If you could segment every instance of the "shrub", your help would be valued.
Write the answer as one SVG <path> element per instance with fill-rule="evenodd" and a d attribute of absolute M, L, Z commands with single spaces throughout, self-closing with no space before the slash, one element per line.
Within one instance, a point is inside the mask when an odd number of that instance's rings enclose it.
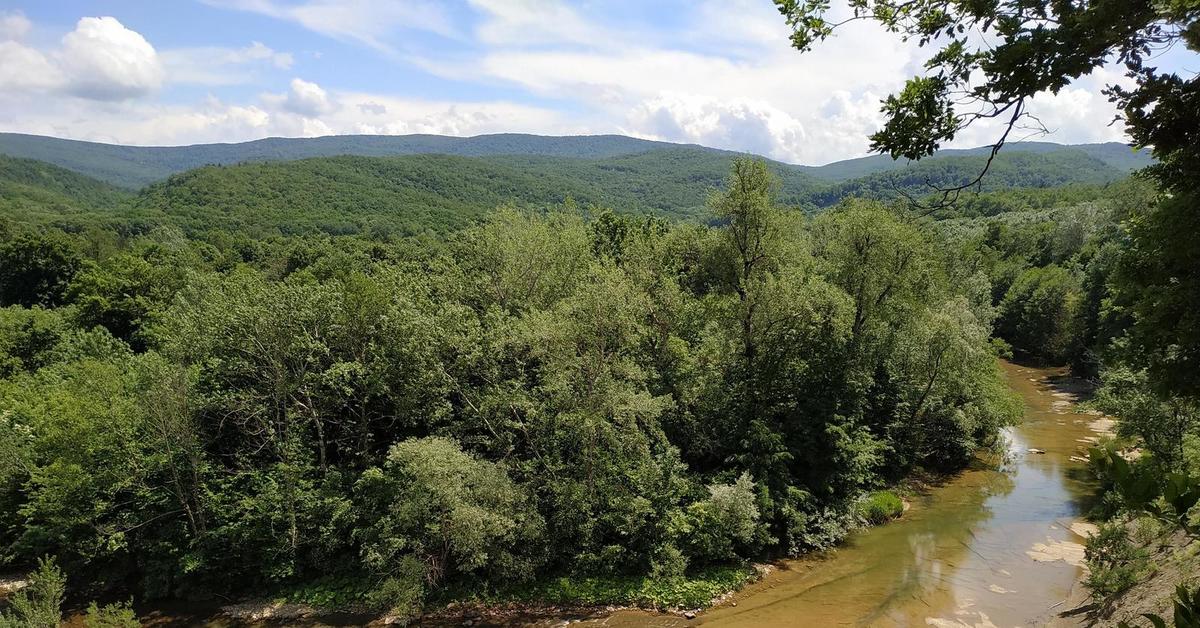
<path fill-rule="evenodd" d="M 859 505 L 859 517 L 872 524 L 877 525 L 899 517 L 903 512 L 903 502 L 898 496 L 889 491 L 880 491 L 869 494 Z"/>
<path fill-rule="evenodd" d="M 1126 589 L 1153 571 L 1153 567 L 1149 564 L 1147 551 L 1131 543 L 1124 525 L 1116 523 L 1102 525 L 1097 534 L 1088 539 L 1085 551 L 1089 572 L 1085 584 L 1091 591 L 1094 598 L 1100 600 Z"/>
<path fill-rule="evenodd" d="M 61 607 L 65 594 L 66 576 L 51 557 L 38 559 L 38 567 L 29 577 L 29 585 L 23 590 L 13 596 L 9 610 L 0 616 L 0 628 L 57 628 L 61 620 Z"/>
<path fill-rule="evenodd" d="M 86 628 L 139 628 L 141 624 L 132 608 L 132 602 L 121 602 L 109 604 L 101 607 L 92 601 L 83 622 Z"/>
<path fill-rule="evenodd" d="M 737 557 L 736 549 L 754 540 L 759 518 L 759 511 L 755 503 L 754 483 L 748 473 L 743 473 L 734 484 L 714 484 L 709 486 L 709 498 L 691 505 L 687 511 L 688 527 L 691 533 L 686 535 L 691 557 L 703 562 L 719 562 Z"/>
<path fill-rule="evenodd" d="M 418 616 L 423 606 L 425 591 L 424 583 L 425 577 L 425 570 L 423 565 L 413 557 L 405 557 L 399 561 L 392 573 L 373 591 L 368 596 L 368 603 L 375 609 L 386 612 L 396 618 L 407 620 Z"/>
<path fill-rule="evenodd" d="M 437 583 L 450 574 L 480 573 L 502 579 L 531 577 L 537 558 L 529 556 L 539 543 L 544 525 L 524 489 L 511 480 L 503 466 L 473 457 L 451 438 L 431 437 L 404 441 L 393 446 L 384 467 L 366 470 L 356 485 L 356 495 L 368 515 L 369 524 L 361 530 L 364 562 L 382 576 L 390 576 L 395 565 L 411 556 L 427 567 L 423 576 L 428 584 Z"/>

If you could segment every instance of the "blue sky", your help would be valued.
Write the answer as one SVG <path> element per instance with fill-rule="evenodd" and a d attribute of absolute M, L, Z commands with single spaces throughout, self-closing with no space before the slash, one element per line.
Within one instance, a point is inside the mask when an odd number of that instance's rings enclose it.
<path fill-rule="evenodd" d="M 785 25 L 768 0 L 607 1 L 509 0 L 231 0 L 9 1 L 0 2 L 0 130 L 144 145 L 246 140 L 269 136 L 304 136 L 351 133 L 436 133 L 463 135 L 512 131 L 551 134 L 616 133 L 749 151 L 796 163 L 819 163 L 866 154 L 866 136 L 879 125 L 879 100 L 915 72 L 929 53 L 867 24 L 855 25 L 806 56 L 789 49 Z M 1107 124 L 1115 113 L 1098 90 L 1104 83 L 1122 80 L 1118 71 L 1102 70 L 1057 94 L 1038 98 L 1033 109 L 1055 133 L 1045 139 L 1067 143 L 1123 139 L 1121 128 Z M 959 139 L 959 146 L 988 142 L 993 129 L 978 128 Z M 1169 65 L 1200 65 L 1185 54 L 1164 60 Z"/>

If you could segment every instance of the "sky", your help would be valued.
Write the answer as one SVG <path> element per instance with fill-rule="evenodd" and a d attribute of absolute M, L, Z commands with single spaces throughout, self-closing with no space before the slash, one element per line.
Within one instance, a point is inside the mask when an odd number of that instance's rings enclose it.
<path fill-rule="evenodd" d="M 787 25 L 767 0 L 121 0 L 0 0 L 0 130 L 123 144 L 164 145 L 242 141 L 273 136 L 430 133 L 463 136 L 503 132 L 567 135 L 612 133 L 750 152 L 793 163 L 818 164 L 868 154 L 867 136 L 881 125 L 880 100 L 918 71 L 929 53 L 869 23 L 854 23 L 806 55 L 789 48 Z M 1123 141 L 1124 133 L 1100 88 L 1123 79 L 1116 69 L 1103 68 L 1056 93 L 1038 96 L 1031 109 L 1053 133 L 1036 139 L 1066 143 Z M 996 129 L 979 126 L 958 137 L 955 146 L 976 146 L 992 142 Z M 1195 59 L 1167 59 L 1185 69 Z"/>

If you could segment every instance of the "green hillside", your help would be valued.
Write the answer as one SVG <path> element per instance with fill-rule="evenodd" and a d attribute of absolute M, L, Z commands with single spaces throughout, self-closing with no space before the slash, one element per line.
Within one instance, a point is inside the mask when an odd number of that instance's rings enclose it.
<path fill-rule="evenodd" d="M 568 195 L 587 200 L 598 194 L 576 181 L 550 174 L 535 176 L 497 164 L 462 157 L 432 156 L 371 158 L 348 156 L 281 162 L 249 163 L 233 166 L 208 166 L 177 175 L 143 190 L 136 203 L 137 209 L 163 212 L 171 221 L 191 230 L 213 228 L 243 230 L 259 233 L 277 229 L 284 233 L 319 231 L 336 234 L 369 231 L 410 234 L 428 231 L 446 231 L 462 227 L 501 204 L 538 205 L 561 203 Z"/>
<path fill-rule="evenodd" d="M 877 155 L 840 161 L 817 167 L 807 168 L 806 171 L 820 178 L 832 181 L 843 181 L 883 172 L 903 169 L 915 163 L 923 163 L 945 159 L 986 156 L 991 147 L 979 147 L 970 149 L 943 149 L 934 156 L 918 162 L 911 162 L 905 159 L 895 160 L 886 155 Z M 1137 151 L 1124 144 L 1116 142 L 1073 145 L 1065 145 L 1047 142 L 1017 142 L 1006 145 L 1000 154 L 1023 153 L 1043 154 L 1057 152 L 1068 149 L 1080 151 L 1110 167 L 1126 173 L 1151 165 L 1154 161 L 1148 151 Z"/>
<path fill-rule="evenodd" d="M 176 175 L 141 192 L 135 206 L 144 215 L 159 214 L 191 231 L 213 228 L 286 233 L 319 231 L 329 233 L 377 232 L 407 234 L 458 229 L 503 204 L 545 208 L 573 200 L 581 206 L 599 205 L 623 212 L 656 215 L 671 219 L 697 219 L 705 216 L 707 195 L 721 184 L 732 158 L 719 154 L 685 148 L 598 160 L 539 157 L 495 157 L 477 158 L 442 155 L 375 157 L 344 156 L 281 162 L 246 163 L 233 166 L 208 166 Z M 784 179 L 783 197 L 801 202 L 819 188 L 812 178 L 778 164 L 774 165 Z"/>
<path fill-rule="evenodd" d="M 103 212 L 109 212 L 128 203 L 134 197 L 129 192 L 105 183 L 48 163 L 30 159 L 13 158 L 0 155 L 0 217 L 23 217 L 40 222 L 51 222 L 61 218 Z"/>
<path fill-rule="evenodd" d="M 710 192 L 723 186 L 730 166 L 736 154 L 700 148 L 678 147 L 601 159 L 562 159 L 526 156 L 501 156 L 484 158 L 488 163 L 515 168 L 532 175 L 554 173 L 587 183 L 597 190 L 599 197 L 590 197 L 585 200 L 619 210 L 653 214 L 676 218 L 697 218 L 708 214 L 705 205 Z M 780 181 L 779 198 L 783 204 L 806 207 L 817 192 L 827 187 L 825 183 L 791 165 L 768 160 L 768 166 Z"/>
<path fill-rule="evenodd" d="M 927 159 L 899 168 L 875 173 L 832 185 L 809 200 L 817 206 L 826 206 L 850 196 L 884 199 L 906 196 L 918 198 L 943 189 L 966 185 L 974 181 L 985 166 L 987 158 L 981 155 L 960 155 Z M 1080 150 L 1068 149 L 1045 153 L 1003 152 L 995 158 L 981 184 L 982 192 L 1006 189 L 1050 188 L 1071 184 L 1102 184 L 1114 181 L 1127 175 L 1126 171 L 1116 168 Z"/>
<path fill-rule="evenodd" d="M 705 221 L 710 218 L 706 203 L 710 194 L 721 187 L 735 154 L 697 147 L 673 146 L 638 153 L 592 158 L 539 155 L 459 156 L 455 155 L 357 156 L 318 157 L 285 161 L 253 161 L 232 165 L 209 165 L 179 173 L 151 185 L 136 196 L 113 186 L 47 163 L 26 159 L 2 158 L 3 212 L 9 219 L 42 224 L 124 223 L 128 232 L 143 232 L 159 224 L 174 224 L 192 233 L 212 229 L 241 231 L 254 235 L 313 233 L 411 234 L 459 230 L 503 204 L 540 208 L 562 205 L 569 198 L 584 207 L 596 205 L 622 212 L 658 216 L 673 220 Z M 976 154 L 939 157 L 841 182 L 829 182 L 813 176 L 807 170 L 778 162 L 767 162 L 779 182 L 778 197 L 782 204 L 813 212 L 851 196 L 884 199 L 925 196 L 934 190 L 970 182 L 978 174 L 986 159 Z M 1126 172 L 1078 149 L 1034 153 L 1006 152 L 998 157 L 984 181 L 983 191 L 1007 190 L 1000 200 L 965 195 L 972 215 L 988 215 L 1028 207 L 1032 201 L 1015 196 L 1012 191 L 1103 185 L 1125 176 Z M 617 151 L 625 138 L 611 138 L 611 144 L 574 142 L 575 150 L 587 143 L 594 150 Z M 522 136 L 502 136 L 520 143 Z"/>

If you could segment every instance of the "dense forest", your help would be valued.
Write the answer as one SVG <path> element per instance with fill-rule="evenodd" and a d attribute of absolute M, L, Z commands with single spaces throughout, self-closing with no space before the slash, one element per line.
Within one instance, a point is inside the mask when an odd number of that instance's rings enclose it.
<path fill-rule="evenodd" d="M 1075 423 L 1114 424 L 1072 444 L 1070 474 L 1096 498 L 1064 492 L 1071 504 L 1053 517 L 1086 514 L 1093 522 L 1078 572 L 1094 602 L 1067 612 L 1106 621 L 1130 591 L 1164 573 L 1179 589 L 1158 595 L 1178 626 L 1200 625 L 1200 384 L 1200 77 L 1159 64 L 1172 47 L 1200 53 L 1200 8 L 1195 1 L 914 3 L 903 0 L 849 0 L 850 18 L 824 0 L 775 0 L 792 48 L 806 54 L 849 22 L 868 21 L 929 52 L 902 88 L 884 99 L 868 157 L 808 168 L 702 147 L 615 136 L 342 136 L 173 147 L 123 146 L 0 133 L 0 564 L 32 575 L 0 608 L 0 628 L 58 626 L 66 603 L 88 627 L 137 626 L 135 607 L 160 601 L 270 599 L 406 622 L 454 603 L 698 609 L 756 577 L 756 563 L 834 548 L 855 530 L 901 517 L 907 496 L 972 466 L 1005 469 L 983 454 L 1048 454 L 1005 441 L 1026 410 L 1002 370 L 1052 365 L 1093 393 Z M 1100 69 L 1124 76 L 1104 90 L 1132 145 L 1022 143 L 1009 138 L 1044 126 L 1030 107 Z M 997 131 L 994 145 L 963 151 L 943 150 L 979 122 Z M 1123 617 L 1164 627 L 1168 620 L 1141 611 Z M 8 18 L 19 38 L 32 24 L 17 12 Z"/>
<path fill-rule="evenodd" d="M 774 204 L 774 179 L 763 163 L 743 159 L 709 203 L 718 225 L 678 224 L 569 207 L 539 213 L 503 208 L 434 247 L 358 238 L 290 238 L 217 244 L 188 239 L 169 227 L 127 239 L 10 226 L 0 251 L 3 334 L 4 552 L 19 563 L 52 553 L 68 573 L 91 574 L 94 586 L 126 588 L 148 597 L 228 590 L 232 581 L 266 590 L 338 575 L 354 581 L 356 595 L 388 608 L 419 608 L 422 598 L 450 587 L 521 583 L 546 573 L 583 577 L 713 578 L 745 559 L 829 547 L 854 525 L 856 500 L 920 467 L 949 470 L 961 466 L 1019 414 L 995 367 L 990 331 L 996 312 L 987 271 L 956 264 L 938 231 L 868 201 L 849 202 L 812 220 Z"/>
<path fill-rule="evenodd" d="M 1113 283 L 1126 239 L 1120 225 L 1154 201 L 1153 187 L 1136 180 L 1048 187 L 1060 162 L 1016 155 L 1011 164 L 1046 169 L 1029 189 L 993 190 L 933 215 L 880 201 L 848 199 L 816 214 L 781 201 L 786 189 L 768 163 L 740 158 L 706 201 L 703 220 L 672 220 L 591 204 L 557 201 L 551 190 L 563 181 L 520 174 L 544 157 L 511 167 L 511 188 L 459 157 L 341 158 L 201 169 L 150 187 L 136 198 L 39 162 L 11 160 L 12 177 L 42 191 L 13 206 L 0 233 L 0 502 L 0 544 L 5 562 L 29 565 L 49 554 L 89 592 L 128 591 L 141 600 L 259 591 L 331 606 L 367 606 L 403 615 L 455 596 L 532 596 L 544 600 L 696 607 L 745 578 L 748 561 L 830 547 L 861 523 L 892 517 L 886 489 L 915 471 L 944 472 L 961 468 L 1021 414 L 994 361 L 1014 351 L 1095 373 L 1105 347 L 1127 326 Z M 255 235 L 253 226 L 290 219 L 269 211 L 271 199 L 333 225 L 371 211 L 371 195 L 397 194 L 387 203 L 421 205 L 421 176 L 456 169 L 458 205 L 442 205 L 455 222 L 407 213 L 424 235 L 313 229 L 290 235 Z M 183 221 L 131 229 L 127 213 L 152 209 Z M 92 220 L 45 219 L 59 207 L 92 206 Z"/>

